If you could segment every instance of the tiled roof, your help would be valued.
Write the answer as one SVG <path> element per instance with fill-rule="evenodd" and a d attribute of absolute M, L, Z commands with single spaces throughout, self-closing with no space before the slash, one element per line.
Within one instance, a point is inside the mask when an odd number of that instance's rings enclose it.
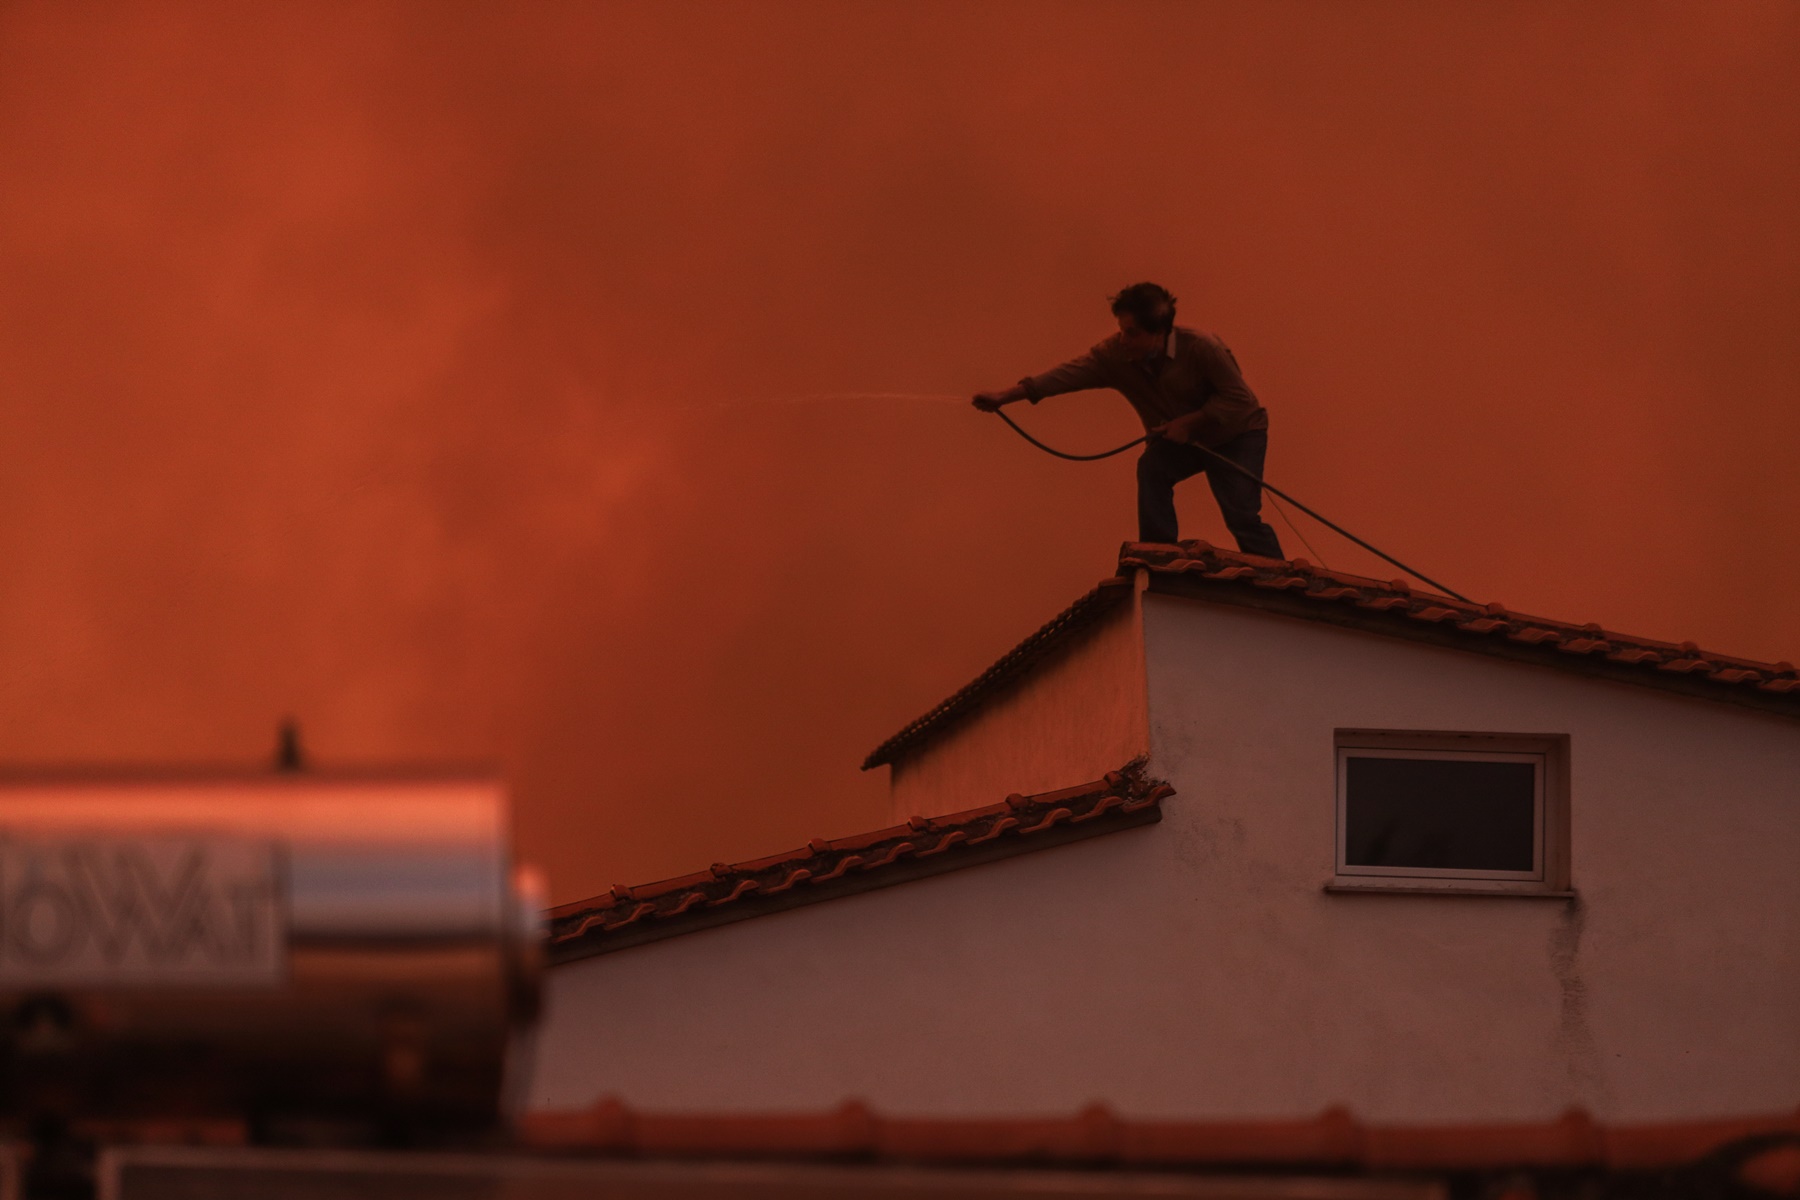
<path fill-rule="evenodd" d="M 1792 1160 L 1772 1164 L 1789 1177 L 1759 1179 L 1755 1170 L 1758 1154 L 1800 1145 L 1800 1114 L 1695 1122 L 1604 1126 L 1578 1109 L 1550 1122 L 1470 1125 L 1366 1125 L 1339 1108 L 1310 1119 L 1282 1121 L 1187 1121 L 1124 1119 L 1099 1104 L 1065 1118 L 902 1118 L 879 1115 L 859 1103 L 813 1114 L 683 1114 L 639 1112 L 609 1098 L 584 1111 L 528 1113 L 519 1132 L 525 1143 L 539 1149 L 664 1158 L 850 1159 L 908 1163 L 1150 1168 L 1262 1168 L 1434 1172 L 1516 1169 L 1658 1171 L 1712 1161 L 1775 1191 L 1792 1191 L 1800 1180 Z"/>
<path fill-rule="evenodd" d="M 935 818 L 912 818 L 908 823 L 836 840 L 815 840 L 804 848 L 749 862 L 715 865 L 705 871 L 636 887 L 614 886 L 605 895 L 551 909 L 548 962 L 567 962 L 701 929 L 898 883 L 1160 820 L 1160 801 L 1174 789 L 1145 775 L 1140 760 L 1089 784 L 1046 793 L 1009 796 L 1001 803 Z"/>
<path fill-rule="evenodd" d="M 1105 579 L 1021 642 L 961 690 L 915 720 L 870 752 L 861 766 L 865 771 L 891 762 L 907 748 L 926 739 L 972 711 L 1033 665 L 1131 596 L 1132 583 L 1128 575 Z"/>
<path fill-rule="evenodd" d="M 1675 644 L 1641 638 L 1589 624 L 1581 625 L 1514 612 L 1499 604 L 1478 605 L 1415 589 L 1400 579 L 1388 582 L 1316 568 L 1301 558 L 1287 562 L 1222 550 L 1199 540 L 1176 544 L 1127 543 L 1121 550 L 1118 569 L 1124 575 L 1139 567 L 1150 572 L 1150 590 L 1183 594 L 1518 660 L 1522 660 L 1800 717 L 1800 674 L 1790 662 L 1767 663 L 1700 650 L 1692 641 Z"/>
<path fill-rule="evenodd" d="M 979 677 L 874 749 L 861 764 L 865 770 L 886 764 L 950 728 L 1025 673 L 1028 668 L 1132 594 L 1131 574 L 1141 568 L 1150 574 L 1150 590 L 1182 594 L 1595 675 L 1800 717 L 1800 676 L 1792 662 L 1762 662 L 1700 650 L 1693 642 L 1670 643 L 1514 612 L 1498 604 L 1476 605 L 1412 587 L 1403 580 L 1383 581 L 1314 567 L 1304 559 L 1285 561 L 1223 550 L 1201 540 L 1175 544 L 1127 543 L 1120 550 L 1118 571 L 999 659 Z"/>

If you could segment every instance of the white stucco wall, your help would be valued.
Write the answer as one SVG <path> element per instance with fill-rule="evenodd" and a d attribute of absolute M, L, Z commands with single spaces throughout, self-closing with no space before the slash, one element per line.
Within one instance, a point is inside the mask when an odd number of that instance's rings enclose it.
<path fill-rule="evenodd" d="M 1652 691 L 1276 617 L 1149 595 L 1144 604 L 1154 771 L 1176 783 L 1162 824 L 570 964 L 552 971 L 533 1102 L 567 1108 L 610 1094 L 649 1108 L 760 1110 L 823 1108 L 857 1096 L 888 1112 L 953 1114 L 1068 1112 L 1096 1099 L 1134 1116 L 1308 1115 L 1336 1103 L 1378 1122 L 1547 1118 L 1578 1102 L 1605 1120 L 1650 1120 L 1792 1110 L 1800 1087 L 1800 723 Z M 1356 726 L 1570 734 L 1572 742 L 1573 871 L 1582 901 L 1324 894 L 1333 856 L 1333 729 Z"/>
<path fill-rule="evenodd" d="M 1242 1039 L 1234 1074 L 1262 1104 L 1297 1110 L 1337 1097 L 1359 1111 L 1420 1120 L 1440 1116 L 1549 1116 L 1571 1103 L 1626 1121 L 1791 1109 L 1800 1098 L 1800 722 L 1728 706 L 1289 619 L 1151 594 L 1145 602 L 1154 767 L 1180 794 L 1162 831 L 1192 914 L 1194 936 L 1217 967 L 1207 1017 Z M 1571 863 L 1578 904 L 1538 899 L 1324 894 L 1334 855 L 1334 728 L 1569 734 Z"/>
<path fill-rule="evenodd" d="M 912 816 L 936 816 L 996 803 L 1010 793 L 1032 794 L 1091 782 L 1147 752 L 1149 733 L 1139 604 L 1135 595 L 1034 666 L 1027 679 L 994 696 L 970 716 L 916 750 L 903 754 L 891 769 L 890 816 L 896 823 Z"/>

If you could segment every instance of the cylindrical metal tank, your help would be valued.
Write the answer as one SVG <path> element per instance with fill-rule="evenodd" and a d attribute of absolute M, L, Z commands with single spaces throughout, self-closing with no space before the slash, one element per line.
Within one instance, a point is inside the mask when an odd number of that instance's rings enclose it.
<path fill-rule="evenodd" d="M 535 1015 L 544 897 L 532 873 L 513 869 L 504 788 L 490 779 L 414 774 L 14 775 L 0 779 L 0 1114 L 15 1118 L 243 1115 L 253 1122 L 389 1121 L 462 1129 L 493 1121 L 501 1107 L 508 1048 Z"/>

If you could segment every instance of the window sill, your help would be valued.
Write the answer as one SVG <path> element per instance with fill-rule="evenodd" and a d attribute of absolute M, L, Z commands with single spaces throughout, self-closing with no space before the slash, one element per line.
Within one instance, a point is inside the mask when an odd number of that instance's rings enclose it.
<path fill-rule="evenodd" d="M 1372 877 L 1366 880 L 1340 878 L 1324 884 L 1323 891 L 1336 894 L 1368 893 L 1391 894 L 1417 894 L 1439 896 L 1470 896 L 1562 900 L 1567 901 L 1577 897 L 1577 891 L 1526 887 L 1512 884 L 1477 881 L 1410 880 Z"/>

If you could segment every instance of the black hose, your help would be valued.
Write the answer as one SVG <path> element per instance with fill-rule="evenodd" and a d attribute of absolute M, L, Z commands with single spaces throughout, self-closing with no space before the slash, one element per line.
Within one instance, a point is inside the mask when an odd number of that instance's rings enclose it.
<path fill-rule="evenodd" d="M 1443 593 L 1465 603 L 1474 603 L 1466 597 L 1418 572 L 1331 521 L 1296 499 L 1232 460 L 1206 447 L 1188 443 L 1195 449 L 1257 483 L 1260 487 L 1287 501 L 1309 516 L 1385 561 Z M 1056 457 L 1071 461 L 1097 461 L 1120 454 L 1148 440 L 1148 435 L 1139 437 L 1114 449 L 1091 455 L 1078 455 L 1062 452 L 1042 443 L 1020 426 L 1000 408 L 992 410 L 1016 432 L 1035 447 Z"/>
<path fill-rule="evenodd" d="M 1141 436 L 1114 449 L 1095 454 L 1086 455 L 1070 454 L 1055 449 L 1041 442 L 1011 419 L 1002 409 L 993 409 L 996 415 L 1000 416 L 1012 429 L 1034 446 L 1047 453 L 1062 459 L 1081 462 L 1102 460 L 1120 454 L 1133 447 L 1148 441 L 1148 435 Z"/>

